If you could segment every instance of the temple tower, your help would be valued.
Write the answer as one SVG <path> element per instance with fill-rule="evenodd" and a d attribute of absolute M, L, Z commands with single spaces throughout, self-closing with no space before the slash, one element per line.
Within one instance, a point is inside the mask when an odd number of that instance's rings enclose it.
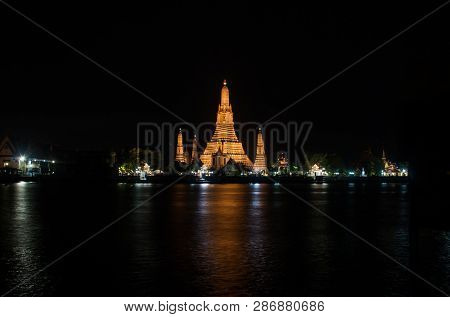
<path fill-rule="evenodd" d="M 184 152 L 184 161 L 185 163 L 189 163 L 191 160 L 190 155 L 188 150 L 186 149 Z"/>
<path fill-rule="evenodd" d="M 255 162 L 253 166 L 253 171 L 257 173 L 263 174 L 267 174 L 268 170 L 267 167 L 265 151 L 261 128 L 259 128 L 257 139 L 257 146 L 256 153 Z"/>
<path fill-rule="evenodd" d="M 244 164 L 246 167 L 251 168 L 253 164 L 252 163 L 246 154 L 244 150 L 241 142 L 239 142 L 234 129 L 234 124 L 232 108 L 230 101 L 230 95 L 226 80 L 224 80 L 221 92 L 221 98 L 217 113 L 216 128 L 210 142 L 208 142 L 204 152 L 200 157 L 200 159 L 205 166 L 210 167 L 213 165 L 212 155 L 218 152 L 220 147 L 221 154 L 227 161 L 232 158 L 237 163 Z"/>
<path fill-rule="evenodd" d="M 192 152 L 191 163 L 198 161 L 199 157 L 198 156 L 198 151 L 197 149 L 198 145 L 196 136 L 194 133 L 194 136 L 192 148 Z"/>
<path fill-rule="evenodd" d="M 385 151 L 383 147 L 382 154 L 382 161 L 384 168 L 387 168 L 389 164 L 388 165 L 388 161 L 385 153 Z"/>
<path fill-rule="evenodd" d="M 185 159 L 183 145 L 183 140 L 181 128 L 180 128 L 177 139 L 177 143 L 176 156 L 175 161 L 182 163 L 185 163 Z"/>

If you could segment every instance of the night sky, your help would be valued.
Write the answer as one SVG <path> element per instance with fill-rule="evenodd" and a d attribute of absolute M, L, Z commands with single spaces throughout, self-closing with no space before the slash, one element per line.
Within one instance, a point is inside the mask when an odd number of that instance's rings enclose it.
<path fill-rule="evenodd" d="M 221 1 L 216 3 L 187 1 L 179 3 L 172 1 L 163 5 L 149 1 L 96 3 L 79 1 L 37 2 L 23 2 L 8 0 L 16 8 L 181 117 L 190 122 L 215 121 L 222 79 L 227 78 L 236 121 L 264 121 L 440 5 L 445 1 L 423 1 L 417 4 L 410 1 L 362 2 L 358 4 L 336 1 L 330 3 L 298 1 L 294 3 L 274 2 L 270 4 Z M 383 147 L 397 160 L 413 161 L 418 157 L 445 162 L 443 154 L 447 145 L 447 131 L 450 79 L 450 4 L 431 16 L 277 118 L 280 122 L 313 120 L 314 126 L 307 148 L 312 151 L 334 152 L 349 156 L 369 147 L 376 153 Z M 99 147 L 134 145 L 135 129 L 137 121 L 161 122 L 178 120 L 0 3 L 1 48 L 0 53 L 0 134 L 17 139 L 75 147 Z"/>

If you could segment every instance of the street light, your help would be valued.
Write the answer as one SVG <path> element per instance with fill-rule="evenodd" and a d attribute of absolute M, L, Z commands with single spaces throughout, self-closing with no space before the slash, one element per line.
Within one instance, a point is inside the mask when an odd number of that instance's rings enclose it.
<path fill-rule="evenodd" d="M 26 157 L 24 156 L 20 156 L 19 161 L 22 162 L 26 160 Z"/>

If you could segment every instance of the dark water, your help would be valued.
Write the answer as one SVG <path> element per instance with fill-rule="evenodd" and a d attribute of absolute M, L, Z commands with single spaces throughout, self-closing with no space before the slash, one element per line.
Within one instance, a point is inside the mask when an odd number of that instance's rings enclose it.
<path fill-rule="evenodd" d="M 183 295 L 198 296 L 304 296 L 441 295 L 434 289 L 315 211 L 276 185 L 219 184 L 199 185 L 178 184 L 165 191 L 58 262 L 31 279 L 27 278 L 118 217 L 159 191 L 165 185 L 143 184 L 54 184 L 20 183 L 0 187 L 0 290 L 2 294 L 22 282 L 10 295 L 103 296 L 179 296 Z M 411 216 L 411 196 L 408 184 L 301 184 L 288 187 L 446 292 L 450 292 L 450 234 L 448 230 L 418 223 Z"/>

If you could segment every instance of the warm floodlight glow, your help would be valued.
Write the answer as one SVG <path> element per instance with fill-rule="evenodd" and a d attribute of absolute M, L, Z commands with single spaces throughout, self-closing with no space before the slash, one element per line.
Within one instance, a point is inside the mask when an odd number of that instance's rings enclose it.
<path fill-rule="evenodd" d="M 214 166 L 217 168 L 223 167 L 231 158 L 236 163 L 241 163 L 251 169 L 253 165 L 245 152 L 242 144 L 238 139 L 235 132 L 232 107 L 230 103 L 229 91 L 225 80 L 221 92 L 221 101 L 218 108 L 216 126 L 214 133 L 211 139 L 207 144 L 206 149 L 200 157 L 201 162 L 208 168 Z"/>

